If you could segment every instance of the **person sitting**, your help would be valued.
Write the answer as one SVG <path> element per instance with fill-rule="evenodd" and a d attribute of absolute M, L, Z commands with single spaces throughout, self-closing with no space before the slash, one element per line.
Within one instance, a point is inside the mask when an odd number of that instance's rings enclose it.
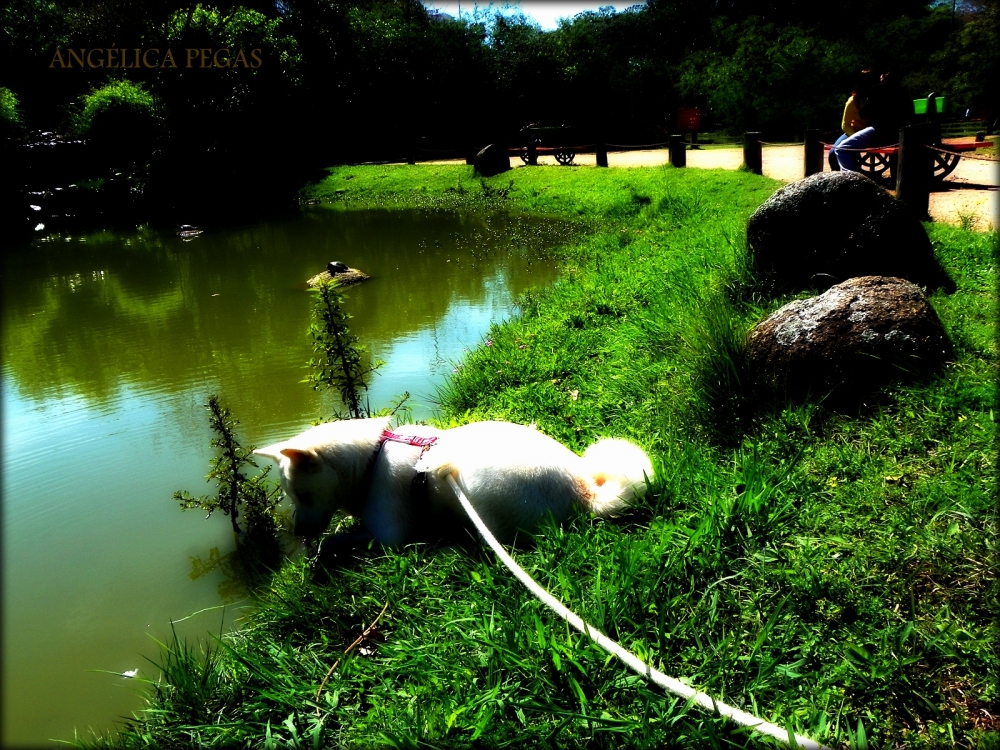
<path fill-rule="evenodd" d="M 860 151 L 869 148 L 888 145 L 897 143 L 900 128 L 909 123 L 914 115 L 912 101 L 899 87 L 891 70 L 887 70 L 880 75 L 880 83 L 872 87 L 867 98 L 860 106 L 860 115 L 871 124 L 842 141 L 836 149 L 831 149 L 838 161 L 841 171 L 860 171 Z"/>
<path fill-rule="evenodd" d="M 875 75 L 871 69 L 863 69 L 858 77 L 849 97 L 846 102 L 842 119 L 842 135 L 837 138 L 832 147 L 829 156 L 831 170 L 836 171 L 840 169 L 835 150 L 842 142 L 868 125 L 868 121 L 861 117 L 859 104 L 867 98 L 869 91 L 875 82 Z"/>

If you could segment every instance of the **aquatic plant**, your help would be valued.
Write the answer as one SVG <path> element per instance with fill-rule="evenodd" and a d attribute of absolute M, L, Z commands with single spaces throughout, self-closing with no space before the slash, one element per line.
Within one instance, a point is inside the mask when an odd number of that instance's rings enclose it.
<path fill-rule="evenodd" d="M 350 333 L 348 321 L 352 316 L 343 310 L 344 297 L 337 290 L 339 283 L 335 280 L 322 280 L 311 290 L 316 296 L 313 311 L 314 322 L 309 329 L 315 355 L 307 364 L 311 371 L 303 382 L 310 383 L 316 391 L 325 388 L 337 390 L 352 419 L 373 416 L 369 404 L 362 404 L 362 392 L 368 389 L 367 376 L 381 368 L 385 363 L 379 359 L 364 364 L 366 347 L 358 342 L 358 337 Z"/>
<path fill-rule="evenodd" d="M 270 465 L 257 475 L 247 477 L 245 473 L 248 468 L 259 468 L 251 457 L 256 445 L 243 446 L 235 434 L 240 422 L 233 417 L 229 408 L 222 405 L 217 395 L 211 395 L 206 406 L 209 412 L 210 427 L 216 435 L 209 444 L 218 451 L 210 462 L 211 469 L 206 478 L 216 483 L 217 491 L 214 497 L 207 495 L 193 497 L 187 490 L 174 492 L 173 498 L 185 509 L 197 508 L 208 512 L 207 519 L 216 509 L 229 517 L 238 542 L 238 548 L 250 554 L 254 560 L 266 562 L 275 560 L 278 551 L 275 509 L 280 499 L 279 488 L 268 478 Z M 241 527 L 238 521 L 241 511 L 244 519 Z"/>

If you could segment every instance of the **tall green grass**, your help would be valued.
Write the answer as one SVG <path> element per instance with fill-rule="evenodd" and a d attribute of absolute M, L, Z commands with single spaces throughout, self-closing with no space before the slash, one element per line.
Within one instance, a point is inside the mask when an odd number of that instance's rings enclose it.
<path fill-rule="evenodd" d="M 745 219 L 778 183 L 749 174 L 685 170 L 520 169 L 481 185 L 466 167 L 340 167 L 312 192 L 347 206 L 495 207 L 578 218 L 586 230 L 566 254 L 560 282 L 525 296 L 517 317 L 492 329 L 440 392 L 443 425 L 493 417 L 531 423 L 579 451 L 604 434 L 631 438 L 648 449 L 657 475 L 647 496 L 622 517 L 602 521 L 584 517 L 545 529 L 514 555 L 541 583 L 587 620 L 659 669 L 771 721 L 836 747 L 998 748 L 997 704 L 996 453 L 996 236 L 931 226 L 932 241 L 959 290 L 931 299 L 955 345 L 956 360 L 934 381 L 888 388 L 863 411 L 837 412 L 820 401 L 760 406 L 742 386 L 741 338 L 753 323 L 788 300 L 748 296 L 742 242 Z M 317 582 L 306 562 L 288 563 L 259 595 L 258 608 L 202 662 L 175 642 L 149 707 L 100 746 L 483 747 L 772 747 L 765 741 L 648 686 L 545 610 L 485 550 L 470 546 L 412 545 L 397 551 L 372 549 Z M 378 632 L 346 656 L 342 652 L 389 602 Z M 192 715 L 191 695 L 207 708 Z M 344 657 L 318 695 L 322 678 Z"/>

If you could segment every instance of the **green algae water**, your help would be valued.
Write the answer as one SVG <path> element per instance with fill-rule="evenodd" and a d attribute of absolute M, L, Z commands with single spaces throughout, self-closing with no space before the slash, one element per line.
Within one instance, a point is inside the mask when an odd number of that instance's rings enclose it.
<path fill-rule="evenodd" d="M 181 510 L 171 496 L 178 488 L 206 494 L 210 435 L 204 403 L 215 392 L 240 421 L 242 440 L 258 445 L 285 438 L 341 407 L 333 395 L 316 393 L 303 380 L 311 353 L 307 334 L 312 300 L 304 281 L 338 259 L 371 275 L 371 280 L 345 289 L 352 331 L 385 366 L 373 379 L 368 396 L 373 409 L 409 390 L 415 419 L 433 415 L 435 390 L 465 351 L 479 343 L 490 324 L 512 314 L 515 297 L 530 286 L 550 284 L 557 274 L 550 250 L 575 234 L 569 224 L 512 216 L 403 211 L 339 212 L 316 207 L 294 216 L 238 228 L 210 230 L 191 240 L 153 231 L 46 236 L 5 253 L 2 302 L 3 426 L 3 743 L 7 746 L 37 745 L 106 730 L 141 706 L 139 679 L 157 679 L 158 641 L 169 640 L 171 619 L 189 641 L 226 630 L 250 602 L 220 562 L 233 546 L 228 518 Z M 119 676 L 137 668 L 137 680 Z"/>

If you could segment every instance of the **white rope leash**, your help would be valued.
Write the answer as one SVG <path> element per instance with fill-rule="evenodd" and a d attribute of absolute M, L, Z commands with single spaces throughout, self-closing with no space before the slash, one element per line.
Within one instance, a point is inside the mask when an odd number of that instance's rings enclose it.
<path fill-rule="evenodd" d="M 832 750 L 808 738 L 791 733 L 783 728 L 716 700 L 707 694 L 699 691 L 653 668 L 577 616 L 543 588 L 513 560 L 488 529 L 452 476 L 447 479 L 466 512 L 482 536 L 504 564 L 529 590 L 552 610 L 576 629 L 586 635 L 607 652 L 615 656 L 636 672 L 670 692 L 694 703 L 709 711 L 715 711 L 741 725 L 789 744 L 792 735 L 796 747 L 808 750 Z"/>

